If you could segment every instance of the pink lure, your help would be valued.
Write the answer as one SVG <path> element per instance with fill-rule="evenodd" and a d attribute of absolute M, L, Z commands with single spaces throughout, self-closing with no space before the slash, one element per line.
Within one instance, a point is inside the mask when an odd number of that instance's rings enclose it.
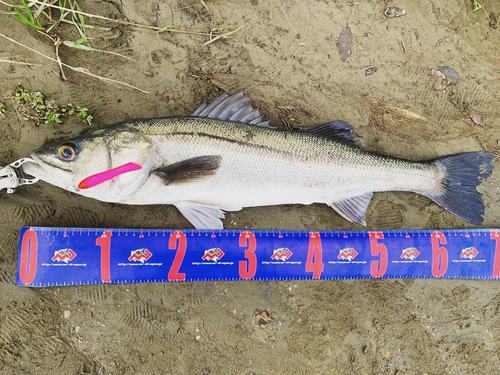
<path fill-rule="evenodd" d="M 78 189 L 87 189 L 95 186 L 104 182 L 112 179 L 122 174 L 142 169 L 142 167 L 135 163 L 130 162 L 123 165 L 109 170 L 92 175 L 82 180 L 78 185 Z"/>

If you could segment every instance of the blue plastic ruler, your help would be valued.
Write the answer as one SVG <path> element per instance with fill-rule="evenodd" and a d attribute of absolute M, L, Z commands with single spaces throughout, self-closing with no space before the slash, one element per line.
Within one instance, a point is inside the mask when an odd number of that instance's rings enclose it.
<path fill-rule="evenodd" d="M 16 285 L 39 287 L 89 284 L 188 281 L 313 279 L 404 278 L 500 279 L 500 229 L 439 230 L 361 231 L 251 231 L 223 230 L 219 231 L 61 228 L 23 227 L 20 238 Z"/>

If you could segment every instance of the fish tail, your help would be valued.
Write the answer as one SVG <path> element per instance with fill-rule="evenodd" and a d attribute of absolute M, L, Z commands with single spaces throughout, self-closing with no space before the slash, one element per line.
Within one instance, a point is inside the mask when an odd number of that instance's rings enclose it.
<path fill-rule="evenodd" d="M 444 170 L 444 176 L 441 182 L 442 187 L 440 192 L 436 194 L 426 194 L 426 196 L 453 214 L 473 224 L 481 225 L 483 221 L 483 216 L 485 208 L 482 199 L 482 194 L 477 191 L 476 187 L 491 174 L 493 167 L 493 163 L 496 156 L 487 152 L 470 152 L 436 159 L 434 162 L 440 169 Z"/>

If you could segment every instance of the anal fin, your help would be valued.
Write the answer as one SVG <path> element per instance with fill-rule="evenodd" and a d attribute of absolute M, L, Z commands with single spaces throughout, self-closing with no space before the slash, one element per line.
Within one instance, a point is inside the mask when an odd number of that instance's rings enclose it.
<path fill-rule="evenodd" d="M 374 194 L 370 192 L 362 195 L 347 199 L 331 203 L 331 207 L 335 209 L 339 214 L 347 220 L 352 222 L 356 222 L 366 226 L 365 216 L 367 208 Z"/>
<path fill-rule="evenodd" d="M 180 202 L 175 205 L 184 217 L 197 229 L 223 229 L 223 224 L 221 220 L 226 216 L 220 208 L 200 203 L 190 202 Z"/>

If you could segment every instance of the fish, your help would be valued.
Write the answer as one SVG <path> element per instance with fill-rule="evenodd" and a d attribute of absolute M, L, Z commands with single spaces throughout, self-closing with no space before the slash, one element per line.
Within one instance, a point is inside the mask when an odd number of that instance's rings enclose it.
<path fill-rule="evenodd" d="M 476 187 L 492 173 L 495 156 L 487 152 L 468 152 L 425 161 L 414 161 L 382 155 L 365 150 L 351 125 L 341 120 L 297 130 L 282 130 L 272 127 L 258 108 L 254 108 L 246 93 L 242 90 L 232 94 L 225 93 L 209 104 L 204 103 L 188 116 L 130 120 L 41 147 L 30 154 L 35 163 L 24 163 L 23 171 L 48 183 L 84 196 L 106 202 L 133 205 L 173 204 L 196 229 L 222 229 L 225 211 L 238 211 L 245 207 L 322 203 L 329 205 L 346 220 L 366 225 L 366 210 L 375 192 L 394 191 L 413 192 L 427 197 L 451 213 L 473 224 L 482 225 L 485 208 L 481 196 Z"/>

